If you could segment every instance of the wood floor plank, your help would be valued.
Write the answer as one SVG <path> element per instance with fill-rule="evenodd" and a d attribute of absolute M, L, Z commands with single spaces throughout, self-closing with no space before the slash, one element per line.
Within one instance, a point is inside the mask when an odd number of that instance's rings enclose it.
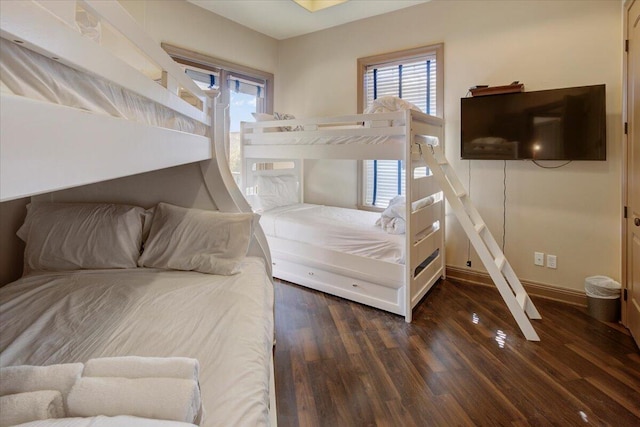
<path fill-rule="evenodd" d="M 439 282 L 414 310 L 412 324 L 407 324 L 402 317 L 284 282 L 276 281 L 276 388 L 279 426 L 496 426 L 585 426 L 640 426 L 640 353 L 637 346 L 623 328 L 611 326 L 590 317 L 585 310 L 553 301 L 533 299 L 543 318 L 532 323 L 543 340 L 533 343 L 525 340 L 496 290 L 488 287 L 462 284 L 448 280 Z"/>

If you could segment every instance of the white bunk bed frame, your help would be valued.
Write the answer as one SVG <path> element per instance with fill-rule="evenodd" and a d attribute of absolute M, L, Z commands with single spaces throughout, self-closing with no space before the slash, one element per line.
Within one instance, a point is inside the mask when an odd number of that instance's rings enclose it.
<path fill-rule="evenodd" d="M 20 45 L 77 70 L 99 77 L 201 123 L 209 127 L 209 136 L 201 136 L 27 98 L 2 91 L 0 98 L 2 125 L 0 129 L 0 202 L 46 194 L 57 191 L 168 168 L 198 162 L 202 183 L 212 202 L 209 208 L 227 212 L 250 212 L 251 208 L 234 182 L 226 160 L 224 119 L 225 109 L 216 105 L 217 91 L 202 91 L 155 41 L 141 29 L 137 23 L 117 1 L 67 0 L 53 2 L 24 0 L 0 2 L 0 37 Z M 79 32 L 74 23 L 76 4 L 117 31 L 162 71 L 161 85 Z M 256 227 L 248 255 L 263 257 L 271 277 L 271 259 L 266 239 L 260 227 Z M 271 425 L 277 425 L 276 414 L 273 360 L 271 360 L 270 407 Z M 180 200 L 179 189 L 165 189 L 163 201 Z M 188 93 L 189 103 L 178 95 Z"/>
<path fill-rule="evenodd" d="M 426 141 L 431 144 L 443 144 L 443 120 L 414 110 L 394 112 L 305 119 L 242 123 L 243 188 L 247 197 L 256 193 L 255 180 L 259 174 L 290 174 L 292 170 L 262 170 L 253 166 L 257 163 L 272 163 L 289 159 L 294 161 L 294 173 L 299 177 L 300 201 L 303 201 L 303 159 L 342 159 L 363 160 L 376 159 L 403 160 L 405 165 L 407 218 L 404 250 L 405 265 L 349 254 L 290 240 L 267 236 L 272 255 L 274 276 L 292 282 L 404 316 L 407 323 L 412 321 L 412 310 L 438 280 L 445 277 L 444 222 L 444 202 L 441 191 L 432 174 L 414 178 L 414 169 L 427 166 L 421 155 L 417 142 Z M 297 142 L 302 138 L 345 142 L 350 138 L 388 137 L 394 138 L 386 142 L 372 144 L 355 142 L 335 144 L 327 143 L 305 144 Z M 412 204 L 433 195 L 437 202 L 413 212 Z M 431 256 L 431 262 L 419 271 L 422 263 Z M 304 129 L 297 131 L 280 131 L 285 127 Z M 428 232 L 435 222 L 439 222 L 439 228 Z M 394 123 L 405 123 L 397 127 Z"/>

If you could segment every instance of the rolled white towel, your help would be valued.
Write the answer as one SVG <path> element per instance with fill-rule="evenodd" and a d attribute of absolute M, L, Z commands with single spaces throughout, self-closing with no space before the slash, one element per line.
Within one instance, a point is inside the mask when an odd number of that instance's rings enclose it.
<path fill-rule="evenodd" d="M 199 364 L 196 359 L 183 357 L 153 357 L 125 356 L 123 357 L 110 357 L 91 359 L 85 364 L 83 376 L 88 377 L 120 377 L 133 379 L 138 378 L 169 378 L 190 379 L 198 381 L 199 371 Z"/>
<path fill-rule="evenodd" d="M 52 418 L 60 418 L 65 416 L 62 395 L 59 390 L 42 390 L 6 395 L 0 397 L 0 427 L 11 426 L 38 420 L 42 420 Z"/>
<path fill-rule="evenodd" d="M 194 380 L 167 378 L 140 378 L 134 379 L 111 377 L 81 377 L 73 387 L 68 396 L 69 416 L 76 417 L 88 417 L 100 415 L 112 416 L 125 415 L 193 423 L 198 417 L 201 406 L 201 398 L 198 385 Z"/>
<path fill-rule="evenodd" d="M 84 365 L 81 363 L 71 363 L 67 364 L 60 364 L 45 366 L 38 366 L 22 365 L 0 368 L 0 395 L 6 395 L 36 391 L 47 390 L 57 390 L 61 393 L 66 411 L 66 398 L 73 385 L 81 375 Z"/>

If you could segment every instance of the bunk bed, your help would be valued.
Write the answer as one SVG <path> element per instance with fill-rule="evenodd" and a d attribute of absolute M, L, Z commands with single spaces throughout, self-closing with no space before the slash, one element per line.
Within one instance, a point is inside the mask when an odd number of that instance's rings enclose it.
<path fill-rule="evenodd" d="M 27 218 L 19 234 L 26 242 L 24 278 L 0 288 L 1 323 L 0 365 L 46 365 L 85 361 L 93 357 L 134 355 L 194 357 L 200 361 L 200 387 L 204 412 L 203 426 L 232 425 L 276 425 L 276 415 L 272 352 L 274 330 L 271 261 L 265 236 L 228 170 L 224 144 L 224 108 L 218 105 L 215 91 L 202 91 L 116 1 L 19 1 L 0 2 L 0 30 L 2 55 L 0 201 L 30 199 Z M 180 266 L 149 254 L 153 236 L 162 231 L 160 211 L 181 211 L 179 218 L 205 218 L 195 227 L 206 227 L 211 218 L 243 218 L 246 241 L 238 243 L 234 267 L 218 271 L 203 264 Z M 90 259 L 81 259 L 91 241 L 68 243 L 64 233 L 80 229 L 91 234 L 100 231 L 74 219 L 95 219 L 96 208 L 114 228 L 91 237 L 118 236 L 93 246 Z M 181 186 L 186 179 L 197 197 Z M 56 262 L 44 262 L 52 252 Z M 172 241 L 170 221 L 166 240 Z M 122 252 L 123 240 L 131 244 Z M 177 183 L 162 185 L 179 177 Z"/>
<path fill-rule="evenodd" d="M 443 120 L 412 109 L 391 112 L 307 119 L 271 120 L 242 123 L 243 187 L 248 202 L 262 215 L 261 222 L 271 249 L 274 276 L 292 282 L 404 316 L 410 323 L 413 308 L 445 273 L 444 226 L 444 201 L 439 187 L 421 155 L 419 142 L 438 145 L 443 143 Z M 305 204 L 303 195 L 304 159 L 404 160 L 405 198 L 396 200 L 397 217 L 404 219 L 401 227 L 390 233 L 375 224 L 381 217 L 380 213 L 351 209 Z"/>

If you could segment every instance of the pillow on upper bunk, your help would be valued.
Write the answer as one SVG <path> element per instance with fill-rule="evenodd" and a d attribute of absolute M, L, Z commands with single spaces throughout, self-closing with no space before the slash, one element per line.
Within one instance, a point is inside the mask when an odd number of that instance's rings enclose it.
<path fill-rule="evenodd" d="M 24 262 L 25 273 L 36 271 L 49 271 L 89 269 L 135 268 L 140 254 L 142 239 L 145 210 L 140 207 L 113 204 L 32 202 L 28 205 L 27 217 L 16 235 L 26 242 Z"/>
<path fill-rule="evenodd" d="M 254 228 L 260 216 L 253 213 L 227 213 L 174 206 L 166 203 L 159 203 L 156 207 L 151 226 L 150 234 L 138 263 L 139 267 L 148 267 L 181 270 L 223 275 L 232 275 L 238 273 L 242 262 L 247 253 Z"/>
<path fill-rule="evenodd" d="M 284 120 L 294 120 L 295 116 L 291 114 L 274 112 L 274 115 L 263 113 L 251 113 L 257 122 L 265 121 Z M 304 130 L 304 126 L 298 125 L 296 126 L 282 126 L 277 128 L 265 128 L 263 132 L 289 131 L 297 131 Z"/>
<path fill-rule="evenodd" d="M 364 114 L 379 113 L 401 111 L 412 109 L 417 111 L 422 112 L 421 109 L 414 104 L 400 98 L 396 96 L 383 96 L 372 101 L 372 103 L 364 110 Z"/>
<path fill-rule="evenodd" d="M 261 209 L 265 211 L 279 207 L 299 203 L 298 190 L 298 181 L 295 175 L 284 174 L 286 175 L 262 175 L 258 176 L 256 181 L 257 189 L 257 194 Z"/>

